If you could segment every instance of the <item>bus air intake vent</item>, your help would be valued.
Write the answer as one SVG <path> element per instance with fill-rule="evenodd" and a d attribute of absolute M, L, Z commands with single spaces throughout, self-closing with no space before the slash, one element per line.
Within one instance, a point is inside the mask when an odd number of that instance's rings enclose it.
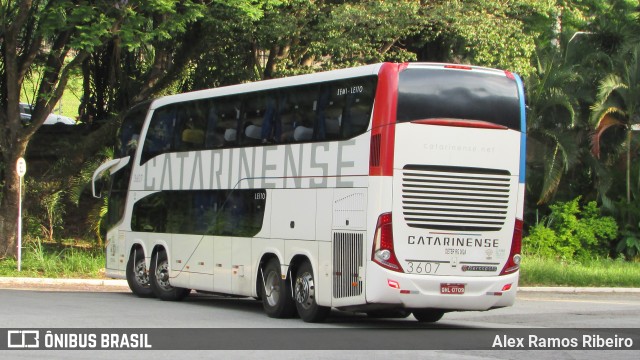
<path fill-rule="evenodd" d="M 461 167 L 413 165 L 407 165 L 403 168 L 402 181 L 402 196 L 404 221 L 411 227 L 437 230 L 458 231 L 499 231 L 506 221 L 510 194 L 510 172 L 503 170 Z"/>
<path fill-rule="evenodd" d="M 333 238 L 333 298 L 340 298 L 350 297 L 362 295 L 363 286 L 360 271 L 363 265 L 363 233 L 335 232 Z"/>
<path fill-rule="evenodd" d="M 372 136 L 370 147 L 370 166 L 375 167 L 380 166 L 381 148 L 381 134 L 377 134 Z"/>

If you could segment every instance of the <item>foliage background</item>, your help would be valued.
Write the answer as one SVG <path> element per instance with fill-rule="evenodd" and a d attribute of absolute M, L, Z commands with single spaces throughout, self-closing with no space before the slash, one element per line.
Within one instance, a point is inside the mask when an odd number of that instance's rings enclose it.
<path fill-rule="evenodd" d="M 620 258 L 637 261 L 640 250 L 640 164 L 638 160 L 639 139 L 632 126 L 640 123 L 639 2 L 628 0 L 430 0 L 342 1 L 320 0 L 120 0 L 111 2 L 73 1 L 1 1 L 0 6 L 0 89 L 3 95 L 0 121 L 5 129 L 0 148 L 3 158 L 3 198 L 0 202 L 0 243 L 11 244 L 11 227 L 1 220 L 13 218 L 15 180 L 10 176 L 15 157 L 25 155 L 30 165 L 26 205 L 29 235 L 58 241 L 62 238 L 88 238 L 100 245 L 95 229 L 105 205 L 87 198 L 87 174 L 106 157 L 105 150 L 113 146 L 116 129 L 125 111 L 136 103 L 156 96 L 251 81 L 384 61 L 432 61 L 475 64 L 512 70 L 522 75 L 526 82 L 528 125 L 526 227 L 525 251 L 557 259 Z M 73 132 L 63 134 L 42 130 L 37 122 L 25 129 L 16 118 L 17 100 L 10 96 L 13 80 L 20 79 L 20 100 L 33 103 L 42 123 L 47 113 L 61 107 L 64 114 L 78 118 L 80 125 Z M 11 246 L 0 247 L 0 257 L 12 257 Z M 11 143 L 26 141 L 25 154 Z M 41 201 L 53 197 L 56 203 L 47 205 Z M 23 59 L 16 74 L 12 64 Z M 65 59 L 55 67 L 52 59 Z"/>

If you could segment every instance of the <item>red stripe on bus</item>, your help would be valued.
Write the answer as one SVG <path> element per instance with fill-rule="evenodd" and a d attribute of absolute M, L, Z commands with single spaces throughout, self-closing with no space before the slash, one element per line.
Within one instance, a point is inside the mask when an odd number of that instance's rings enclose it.
<path fill-rule="evenodd" d="M 397 104 L 398 75 L 401 70 L 406 68 L 406 64 L 398 64 L 384 63 L 379 71 L 372 124 L 371 139 L 372 145 L 371 147 L 369 176 L 391 176 L 393 172 L 393 166 L 395 135 L 395 128 Z"/>

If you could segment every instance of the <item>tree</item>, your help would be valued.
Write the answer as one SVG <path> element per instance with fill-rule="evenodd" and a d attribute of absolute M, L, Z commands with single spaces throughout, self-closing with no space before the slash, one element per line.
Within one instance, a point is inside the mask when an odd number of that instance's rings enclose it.
<path fill-rule="evenodd" d="M 573 94 L 568 91 L 571 84 L 575 84 L 580 80 L 572 66 L 564 63 L 562 53 L 551 48 L 549 51 L 538 56 L 535 71 L 526 78 L 527 100 L 529 108 L 528 114 L 528 135 L 531 140 L 528 145 L 529 159 L 529 166 L 542 165 L 544 171 L 529 171 L 529 178 L 542 174 L 542 180 L 529 182 L 529 188 L 541 184 L 535 193 L 537 205 L 547 203 L 555 193 L 560 185 L 563 174 L 567 173 L 579 160 L 579 144 L 577 127 L 576 100 Z"/>
<path fill-rule="evenodd" d="M 606 209 L 612 211 L 614 203 L 608 196 L 607 192 L 612 189 L 614 168 L 599 160 L 589 151 L 591 143 L 589 135 L 594 126 L 590 123 L 591 107 L 595 102 L 598 85 L 605 75 L 612 72 L 616 66 L 612 59 L 634 32 L 634 12 L 637 2 L 625 0 L 610 0 L 606 1 L 586 0 L 574 1 L 555 1 L 549 18 L 535 23 L 528 23 L 542 35 L 536 40 L 538 59 L 547 64 L 552 60 L 553 66 L 546 66 L 545 77 L 540 77 L 540 66 L 525 79 L 529 111 L 528 116 L 529 144 L 530 155 L 528 166 L 533 167 L 538 162 L 547 169 L 528 171 L 527 187 L 542 195 L 535 200 L 540 204 L 548 203 L 551 198 L 543 194 L 557 196 L 562 200 L 567 200 L 581 194 L 588 199 L 599 198 Z M 617 158 L 614 149 L 621 131 L 617 129 L 606 134 L 605 154 L 609 159 Z M 559 117 L 563 113 L 565 118 L 571 114 L 571 131 L 567 127 L 567 122 Z M 549 151 L 543 152 L 540 148 L 541 134 L 547 141 L 542 142 Z M 567 105 L 560 105 L 550 97 L 562 100 Z M 580 166 L 566 166 L 565 160 L 571 160 L 571 164 Z M 547 154 L 562 155 L 559 160 Z M 559 147 L 553 146 L 555 138 L 559 141 Z M 545 94 L 546 99 L 539 94 Z"/>
<path fill-rule="evenodd" d="M 593 112 L 592 117 L 595 130 L 592 141 L 593 146 L 592 151 L 599 158 L 602 154 L 603 140 L 608 132 L 623 132 L 625 141 L 622 145 L 626 154 L 626 203 L 630 205 L 632 196 L 631 181 L 631 165 L 632 129 L 635 125 L 640 124 L 640 44 L 635 44 L 628 53 L 621 56 L 614 71 L 605 77 L 600 83 L 596 101 L 592 108 Z"/>
<path fill-rule="evenodd" d="M 203 17 L 207 2 L 201 1 L 179 1 L 161 0 L 100 2 L 80 0 L 33 0 L 11 1 L 3 0 L 0 4 L 0 120 L 4 131 L 0 135 L 0 150 L 5 168 L 5 179 L 0 206 L 0 258 L 15 255 L 15 246 L 18 192 L 18 178 L 15 171 L 15 165 L 18 158 L 24 156 L 28 143 L 62 95 L 71 72 L 78 68 L 98 49 L 110 43 L 117 50 L 141 49 L 149 53 L 143 60 L 148 61 L 135 94 L 129 97 L 129 101 L 135 102 L 165 88 L 186 66 L 189 55 L 178 61 L 171 56 L 173 49 L 189 51 L 185 48 L 173 47 L 176 39 L 194 29 L 196 21 Z M 37 68 L 41 73 L 30 126 L 24 126 L 21 121 L 18 107 L 20 89 L 25 78 Z M 253 2 L 249 0 L 220 0 L 248 12 L 254 8 Z M 90 135 L 86 142 L 95 147 L 98 143 Z M 83 158 L 79 157 L 76 161 L 82 162 Z"/>
<path fill-rule="evenodd" d="M 216 36 L 205 35 L 209 51 L 203 52 L 188 70 L 188 76 L 184 83 L 183 91 L 234 83 L 386 61 L 442 61 L 465 62 L 509 69 L 524 74 L 531 71 L 530 58 L 533 53 L 534 40 L 540 32 L 530 29 L 527 23 L 530 19 L 548 17 L 549 4 L 528 0 L 521 0 L 508 4 L 494 0 L 452 1 L 430 1 L 396 0 L 380 1 L 283 0 L 265 2 L 261 8 L 265 16 L 253 18 L 239 16 L 227 8 L 216 6 L 215 14 L 229 18 L 227 22 L 211 21 L 205 26 Z"/>
<path fill-rule="evenodd" d="M 18 177 L 15 171 L 15 165 L 18 158 L 24 156 L 29 141 L 36 131 L 42 124 L 62 95 L 72 69 L 79 65 L 89 54 L 92 48 L 99 44 L 111 33 L 119 30 L 126 15 L 125 11 L 117 6 L 104 4 L 91 6 L 88 2 L 76 1 L 1 1 L 0 6 L 0 100 L 1 104 L 0 121 L 4 130 L 0 135 L 0 149 L 5 170 L 5 181 L 2 190 L 2 202 L 0 206 L 0 259 L 15 254 L 16 225 L 18 196 Z M 21 85 L 31 69 L 38 65 L 42 67 L 42 74 L 31 120 L 33 125 L 25 127 L 21 122 L 18 104 Z"/>

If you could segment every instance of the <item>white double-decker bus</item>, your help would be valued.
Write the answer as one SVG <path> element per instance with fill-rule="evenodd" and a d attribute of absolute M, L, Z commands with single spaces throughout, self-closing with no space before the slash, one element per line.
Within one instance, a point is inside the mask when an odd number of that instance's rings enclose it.
<path fill-rule="evenodd" d="M 418 321 L 435 322 L 449 311 L 493 309 L 513 305 L 518 285 L 524 196 L 525 118 L 523 85 L 518 76 L 506 71 L 470 66 L 425 63 L 381 64 L 218 88 L 159 98 L 133 108 L 125 117 L 118 136 L 117 155 L 94 172 L 94 183 L 105 170 L 111 172 L 105 271 L 110 277 L 127 279 L 133 294 L 179 301 L 192 290 L 260 298 L 269 317 L 289 317 L 298 314 L 305 322 L 323 321 L 331 308 L 368 313 L 375 316 L 412 313 Z"/>

